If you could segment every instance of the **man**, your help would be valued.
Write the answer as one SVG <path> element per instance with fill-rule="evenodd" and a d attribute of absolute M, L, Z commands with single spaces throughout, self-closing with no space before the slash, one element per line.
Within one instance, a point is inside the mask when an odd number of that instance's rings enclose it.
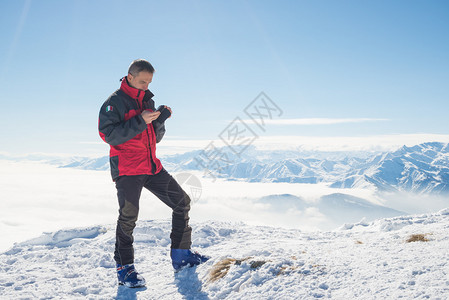
<path fill-rule="evenodd" d="M 185 266 L 193 266 L 205 262 L 208 258 L 190 250 L 191 242 L 191 228 L 188 224 L 189 220 L 190 198 L 173 178 L 163 167 L 160 161 L 156 156 L 156 145 L 162 138 L 165 133 L 165 123 L 158 118 L 161 113 L 155 109 L 152 93 L 148 90 L 148 86 L 152 81 L 154 70 L 153 66 L 146 60 L 139 59 L 132 62 L 129 68 L 128 73 L 121 81 L 121 87 L 112 94 L 105 102 L 101 108 L 99 115 L 99 133 L 101 138 L 110 145 L 110 166 L 112 178 L 116 185 L 119 205 L 119 214 L 116 231 L 116 240 L 114 258 L 117 264 L 117 274 L 119 284 L 131 287 L 145 286 L 145 279 L 135 270 L 134 263 L 133 232 L 138 216 L 140 195 L 144 186 L 172 209 L 171 256 L 173 266 L 176 272 Z M 169 110 L 171 115 L 171 107 L 164 107 Z"/>

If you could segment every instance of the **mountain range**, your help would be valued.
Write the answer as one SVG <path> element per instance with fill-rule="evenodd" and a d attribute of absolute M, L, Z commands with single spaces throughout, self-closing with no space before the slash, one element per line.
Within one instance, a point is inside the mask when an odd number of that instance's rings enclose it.
<path fill-rule="evenodd" d="M 227 162 L 224 167 L 216 172 L 217 177 L 255 182 L 321 183 L 328 183 L 331 187 L 340 188 L 356 188 L 373 187 L 380 191 L 408 191 L 418 193 L 429 193 L 444 194 L 449 192 L 449 144 L 433 142 L 421 144 L 411 147 L 404 146 L 395 151 L 383 153 L 374 153 L 364 152 L 352 153 L 322 152 L 318 153 L 286 151 L 261 151 L 251 148 L 239 157 L 224 147 L 221 151 L 226 154 Z M 165 166 L 173 171 L 202 170 L 196 159 L 204 154 L 199 151 L 194 151 L 181 155 L 168 156 L 163 159 Z"/>
<path fill-rule="evenodd" d="M 239 180 L 251 182 L 275 182 L 298 183 L 327 183 L 330 187 L 341 188 L 374 188 L 379 191 L 393 192 L 404 191 L 416 193 L 445 194 L 449 192 L 449 147 L 448 143 L 430 142 L 409 147 L 404 146 L 395 151 L 387 152 L 311 152 L 284 150 L 269 151 L 257 149 L 251 146 L 238 156 L 228 148 L 224 147 L 219 149 L 221 159 L 210 160 L 208 164 L 201 165 L 198 161 L 204 161 L 204 156 L 210 154 L 202 150 L 191 151 L 186 153 L 161 157 L 164 167 L 171 172 L 199 170 L 205 170 L 206 175 L 210 170 L 214 176 L 230 180 Z M 51 163 L 65 167 L 93 170 L 107 170 L 109 166 L 108 156 L 97 158 L 91 158 L 75 157 L 61 160 L 53 159 Z"/>

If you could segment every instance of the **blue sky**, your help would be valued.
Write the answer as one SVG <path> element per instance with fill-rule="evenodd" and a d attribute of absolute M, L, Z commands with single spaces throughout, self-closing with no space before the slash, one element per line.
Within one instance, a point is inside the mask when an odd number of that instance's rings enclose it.
<path fill-rule="evenodd" d="M 119 79 L 125 75 L 130 62 L 136 58 L 146 58 L 157 68 L 151 88 L 157 104 L 170 105 L 175 113 L 167 123 L 167 139 L 214 139 L 236 116 L 245 119 L 244 108 L 263 90 L 283 111 L 281 118 L 292 120 L 267 125 L 266 136 L 363 137 L 385 135 L 437 134 L 449 135 L 447 112 L 449 107 L 449 1 L 141 1 L 0 1 L 0 108 L 2 112 L 0 123 L 1 152 L 17 153 L 48 152 L 86 154 L 97 151 L 107 151 L 107 147 L 101 144 L 97 131 L 98 110 L 107 97 L 119 86 Z M 322 124 L 314 119 L 326 120 Z M 315 120 L 308 124 L 304 119 Z"/>

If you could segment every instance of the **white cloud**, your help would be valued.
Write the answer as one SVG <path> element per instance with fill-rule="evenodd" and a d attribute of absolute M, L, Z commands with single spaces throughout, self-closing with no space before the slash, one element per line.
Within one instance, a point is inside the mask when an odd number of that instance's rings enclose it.
<path fill-rule="evenodd" d="M 329 125 L 342 124 L 353 123 L 374 122 L 389 121 L 388 119 L 374 118 L 297 118 L 293 119 L 280 119 L 264 120 L 265 124 L 276 125 Z M 248 122 L 253 122 L 250 120 L 244 120 Z"/>

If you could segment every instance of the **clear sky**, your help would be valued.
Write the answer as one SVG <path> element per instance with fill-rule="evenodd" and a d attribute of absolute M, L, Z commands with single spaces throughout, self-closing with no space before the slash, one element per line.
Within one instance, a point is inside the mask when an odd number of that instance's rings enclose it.
<path fill-rule="evenodd" d="M 449 0 L 364 1 L 158 1 L 0 0 L 0 152 L 18 153 L 41 152 L 74 153 L 107 152 L 96 132 L 99 107 L 119 85 L 119 79 L 125 75 L 131 60 L 145 57 L 156 69 L 151 89 L 157 104 L 171 105 L 174 115 L 167 122 L 167 139 L 214 139 L 236 117 L 246 118 L 243 110 L 260 92 L 264 92 L 284 111 L 280 118 L 288 120 L 268 124 L 264 136 L 363 137 L 382 135 L 432 134 L 449 135 Z"/>

